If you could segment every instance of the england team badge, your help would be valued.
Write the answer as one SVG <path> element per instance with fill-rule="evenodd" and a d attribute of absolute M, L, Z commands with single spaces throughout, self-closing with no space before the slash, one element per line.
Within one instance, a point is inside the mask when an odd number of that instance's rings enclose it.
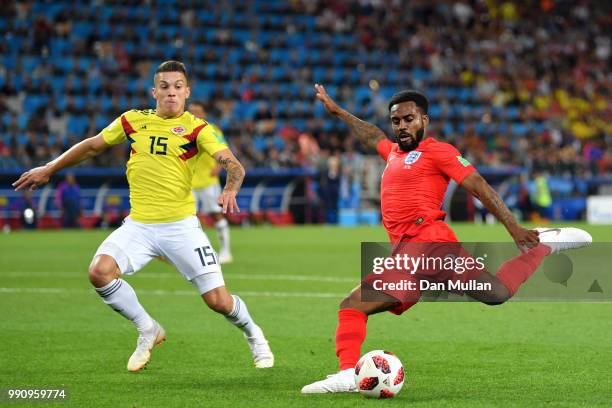
<path fill-rule="evenodd" d="M 405 165 L 411 165 L 415 163 L 420 157 L 422 152 L 418 151 L 412 151 L 406 156 L 405 161 Z"/>

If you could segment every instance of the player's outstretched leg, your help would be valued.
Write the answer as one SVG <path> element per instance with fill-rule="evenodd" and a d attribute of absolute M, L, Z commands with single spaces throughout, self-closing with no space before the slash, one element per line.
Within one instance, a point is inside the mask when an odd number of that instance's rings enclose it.
<path fill-rule="evenodd" d="M 201 295 L 207 305 L 213 310 L 225 316 L 227 320 L 242 331 L 251 351 L 254 363 L 256 368 L 269 368 L 274 366 L 274 356 L 262 330 L 253 320 L 249 313 L 246 304 L 241 298 L 236 295 L 230 295 L 225 286 L 220 286 L 206 292 Z M 200 276 L 194 280 L 202 279 Z"/>
<path fill-rule="evenodd" d="M 144 368 L 151 358 L 151 351 L 155 345 L 161 344 L 166 338 L 165 331 L 145 310 L 139 302 L 135 292 L 128 282 L 120 278 L 121 274 L 116 262 L 110 255 L 97 255 L 92 262 L 89 269 L 89 278 L 96 291 L 102 298 L 104 302 L 134 324 L 139 333 L 136 349 L 130 358 L 127 365 L 128 370 L 135 372 Z"/>
<path fill-rule="evenodd" d="M 541 263 L 546 256 L 566 250 L 584 247 L 592 243 L 592 236 L 587 232 L 577 228 L 535 228 L 539 233 L 540 245 L 533 248 L 505 262 L 494 276 L 487 273 L 481 274 L 476 280 L 482 283 L 489 283 L 493 289 L 489 292 L 465 292 L 470 296 L 489 305 L 499 305 L 510 299 L 518 290 L 522 284 L 528 280 L 538 268 Z"/>
<path fill-rule="evenodd" d="M 587 232 L 581 229 L 570 227 L 572 228 L 535 228 L 539 233 L 540 245 L 508 261 L 501 266 L 496 276 L 510 291 L 510 297 L 514 295 L 522 284 L 529 279 L 538 268 L 544 257 L 548 255 L 571 249 L 577 249 L 588 245 L 592 243 L 592 236 Z"/>
<path fill-rule="evenodd" d="M 324 379 L 302 387 L 301 393 L 306 394 L 351 392 L 357 392 L 354 376 L 354 367 L 361 356 L 361 348 L 366 336 L 366 326 L 369 315 L 392 309 L 398 302 L 362 302 L 362 290 L 360 286 L 352 291 L 341 303 L 338 315 L 338 326 L 336 332 L 336 353 L 339 359 L 340 371 Z"/>

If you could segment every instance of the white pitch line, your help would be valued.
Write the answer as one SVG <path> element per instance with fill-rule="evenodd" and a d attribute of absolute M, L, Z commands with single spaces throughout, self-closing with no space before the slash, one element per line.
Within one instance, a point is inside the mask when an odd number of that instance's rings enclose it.
<path fill-rule="evenodd" d="M 291 298 L 311 298 L 342 299 L 348 294 L 344 293 L 318 292 L 286 292 L 264 291 L 239 291 L 235 293 L 243 296 L 260 297 Z M 28 288 L 6 287 L 0 287 L 0 293 L 47 294 L 94 294 L 94 289 L 77 289 L 55 288 Z M 552 298 L 537 298 L 535 299 L 516 299 L 515 303 L 542 303 L 548 301 L 552 302 L 600 304 L 603 303 L 610 304 L 612 301 L 607 300 L 575 299 L 569 299 L 565 300 Z M 138 295 L 165 296 L 198 296 L 196 289 L 190 291 L 186 290 L 166 291 L 168 290 L 137 290 Z"/>
<path fill-rule="evenodd" d="M 292 297 L 315 298 L 330 298 L 339 299 L 345 297 L 346 293 L 310 292 L 285 292 L 263 291 L 238 291 L 237 294 L 245 296 L 262 297 Z M 22 293 L 45 294 L 94 294 L 93 289 L 77 289 L 55 288 L 27 288 L 5 287 L 0 287 L 0 293 Z M 198 296 L 196 289 L 188 291 L 184 290 L 169 291 L 165 290 L 138 290 L 137 294 L 159 296 Z"/>
<path fill-rule="evenodd" d="M 266 274 L 228 274 L 223 276 L 228 279 L 249 280 L 269 280 L 292 281 L 305 281 L 328 282 L 348 282 L 353 283 L 358 282 L 359 278 L 347 278 L 328 276 L 300 275 L 288 275 Z"/>
<path fill-rule="evenodd" d="M 328 276 L 304 275 L 272 274 L 235 274 L 229 273 L 223 275 L 226 280 L 249 280 L 272 281 L 304 281 L 321 282 L 344 283 L 354 283 L 358 282 L 358 278 L 348 278 Z M 4 277 L 15 278 L 23 278 L 27 277 L 31 278 L 48 277 L 61 278 L 82 279 L 86 278 L 86 271 L 73 273 L 59 272 L 41 272 L 9 271 L 7 272 L 0 272 L 0 278 Z M 179 272 L 173 273 L 145 273 L 147 272 L 129 276 L 136 276 L 145 278 L 160 279 L 167 279 L 181 276 Z"/>

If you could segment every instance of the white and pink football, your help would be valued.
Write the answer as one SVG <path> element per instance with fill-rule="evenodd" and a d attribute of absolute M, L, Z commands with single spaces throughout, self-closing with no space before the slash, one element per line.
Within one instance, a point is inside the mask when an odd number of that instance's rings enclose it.
<path fill-rule="evenodd" d="M 381 350 L 374 350 L 362 356 L 355 367 L 355 380 L 359 392 L 367 397 L 378 398 L 391 398 L 399 393 L 404 383 L 405 373 L 402 363 L 393 353 Z"/>

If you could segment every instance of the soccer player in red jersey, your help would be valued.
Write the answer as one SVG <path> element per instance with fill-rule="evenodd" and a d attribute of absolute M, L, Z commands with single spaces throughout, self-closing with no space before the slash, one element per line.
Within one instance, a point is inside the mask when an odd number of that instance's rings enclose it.
<path fill-rule="evenodd" d="M 462 281 L 472 280 L 480 284 L 485 284 L 492 289 L 481 291 L 464 291 L 467 295 L 486 304 L 495 305 L 503 303 L 513 296 L 521 285 L 534 273 L 545 256 L 559 251 L 588 245 L 593 239 L 587 232 L 576 228 L 565 228 L 529 230 L 521 227 L 499 196 L 469 162 L 463 158 L 457 148 L 425 134 L 429 122 L 427 97 L 421 93 L 409 90 L 396 93 L 389 102 L 391 126 L 398 143 L 390 142 L 379 128 L 356 117 L 336 104 L 321 84 L 315 86 L 317 96 L 329 113 L 344 121 L 365 146 L 376 151 L 387 164 L 381 178 L 381 208 L 383 223 L 392 243 L 457 243 L 458 239 L 451 228 L 444 222 L 445 213 L 440 209 L 449 181 L 453 180 L 481 201 L 486 208 L 502 223 L 522 253 L 504 263 L 494 276 L 485 270 L 469 269 L 460 276 Z M 410 301 L 401 301 L 395 296 L 383 301 L 363 302 L 364 285 L 359 285 L 340 304 L 336 337 L 336 353 L 339 359 L 340 371 L 326 379 L 304 386 L 301 393 L 355 392 L 354 368 L 361 354 L 361 346 L 365 339 L 368 316 L 385 311 L 399 315 L 418 302 L 419 291 Z M 440 280 L 440 275 L 425 277 Z"/>

